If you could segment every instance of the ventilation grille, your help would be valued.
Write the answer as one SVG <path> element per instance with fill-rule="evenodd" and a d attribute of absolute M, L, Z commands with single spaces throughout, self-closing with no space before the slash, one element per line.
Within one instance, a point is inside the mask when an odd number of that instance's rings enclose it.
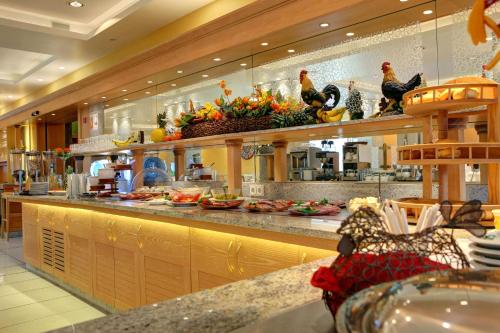
<path fill-rule="evenodd" d="M 44 264 L 48 266 L 53 267 L 53 254 L 54 252 L 52 238 L 52 229 L 42 228 L 42 259 Z"/>
<path fill-rule="evenodd" d="M 64 234 L 60 232 L 54 231 L 54 268 L 62 272 L 66 271 L 65 270 L 64 251 Z"/>

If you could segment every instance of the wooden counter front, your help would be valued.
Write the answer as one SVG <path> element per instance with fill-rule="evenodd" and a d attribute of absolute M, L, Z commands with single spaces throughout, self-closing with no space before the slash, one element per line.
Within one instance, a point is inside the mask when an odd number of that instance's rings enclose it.
<path fill-rule="evenodd" d="M 213 226 L 196 221 L 181 221 L 154 215 L 136 214 L 110 209 L 95 209 L 49 203 L 22 202 L 23 226 L 23 242 L 26 262 L 78 290 L 85 295 L 120 310 L 132 308 L 161 301 L 209 288 L 267 273 L 336 254 L 336 240 L 318 239 L 282 234 L 275 232 L 248 229 L 234 226 Z"/>

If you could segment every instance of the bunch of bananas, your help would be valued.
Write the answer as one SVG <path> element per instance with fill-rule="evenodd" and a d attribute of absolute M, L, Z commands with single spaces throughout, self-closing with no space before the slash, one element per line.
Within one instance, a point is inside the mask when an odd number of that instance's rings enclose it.
<path fill-rule="evenodd" d="M 129 146 L 130 144 L 139 142 L 138 141 L 138 135 L 137 133 L 133 133 L 127 140 L 112 140 L 113 144 L 119 148 L 124 148 Z"/>
<path fill-rule="evenodd" d="M 346 110 L 347 110 L 346 107 L 340 107 L 342 108 L 338 108 L 328 111 L 326 111 L 322 109 L 318 110 L 316 115 L 317 115 L 318 120 L 325 123 L 340 122 L 342 118 Z"/>

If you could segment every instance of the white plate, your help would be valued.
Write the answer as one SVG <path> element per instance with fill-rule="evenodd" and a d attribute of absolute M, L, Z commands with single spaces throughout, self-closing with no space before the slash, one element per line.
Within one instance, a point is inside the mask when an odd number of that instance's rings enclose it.
<path fill-rule="evenodd" d="M 500 233 L 496 231 L 491 231 L 493 232 L 489 232 L 484 236 L 480 238 L 473 236 L 469 237 L 472 243 L 476 243 L 482 246 L 483 247 L 493 249 L 500 249 Z"/>
<path fill-rule="evenodd" d="M 151 201 L 145 201 L 146 204 L 151 206 L 155 206 L 164 205 L 168 203 L 168 201 L 166 200 L 153 201 L 155 200 Z"/>
<path fill-rule="evenodd" d="M 500 260 L 489 258 L 483 256 L 474 251 L 471 251 L 469 255 L 473 260 L 481 264 L 485 264 L 493 266 L 500 267 Z"/>
<path fill-rule="evenodd" d="M 500 259 L 500 249 L 496 249 L 484 248 L 474 243 L 471 243 L 469 246 L 470 249 L 479 254 L 482 255 L 496 259 Z"/>

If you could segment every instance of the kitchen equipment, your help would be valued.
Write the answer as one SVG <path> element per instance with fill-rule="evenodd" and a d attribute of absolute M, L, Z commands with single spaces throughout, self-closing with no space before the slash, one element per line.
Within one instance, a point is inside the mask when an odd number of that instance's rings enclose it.
<path fill-rule="evenodd" d="M 343 147 L 343 170 L 355 170 L 359 172 L 366 169 L 370 168 L 371 158 L 371 146 L 366 143 L 368 142 L 346 142 Z M 359 176 L 353 177 L 345 175 L 342 180 L 348 180 L 355 181 L 359 180 Z"/>
<path fill-rule="evenodd" d="M 311 169 L 304 169 L 302 172 L 302 180 L 307 181 L 312 181 L 313 179 L 313 170 Z"/>
<path fill-rule="evenodd" d="M 290 179 L 295 180 L 303 180 L 303 169 L 319 169 L 321 166 L 321 161 L 317 157 L 317 153 L 322 151 L 321 149 L 314 147 L 300 147 L 292 150 L 289 155 L 289 171 Z"/>
<path fill-rule="evenodd" d="M 30 178 L 35 182 L 39 182 L 39 177 L 42 176 L 42 162 L 41 153 L 37 151 L 27 151 L 25 154 L 27 169 L 27 173 Z"/>
<path fill-rule="evenodd" d="M 313 179 L 319 180 L 331 180 L 335 179 L 335 173 L 339 171 L 339 156 L 338 152 L 330 151 L 322 151 L 316 153 L 316 157 L 321 163 L 321 174 L 317 177 Z"/>
<path fill-rule="evenodd" d="M 19 186 L 18 189 L 19 193 L 23 193 L 24 189 L 23 183 L 25 178 L 25 151 L 22 149 L 14 149 L 10 151 L 10 168 L 12 171 L 12 175 L 15 179 Z"/>

